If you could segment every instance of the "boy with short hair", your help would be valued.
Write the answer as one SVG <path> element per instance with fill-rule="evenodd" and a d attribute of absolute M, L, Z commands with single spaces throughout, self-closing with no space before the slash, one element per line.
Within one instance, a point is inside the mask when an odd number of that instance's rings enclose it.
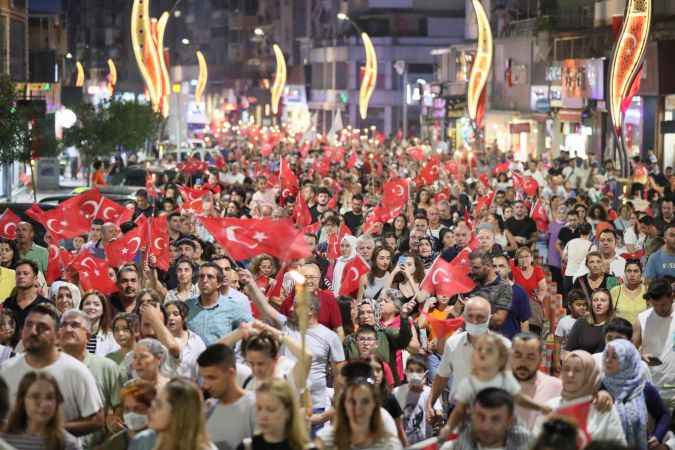
<path fill-rule="evenodd" d="M 561 318 L 557 325 L 555 332 L 555 345 L 554 370 L 557 372 L 560 366 L 560 362 L 563 356 L 560 350 L 565 348 L 568 336 L 576 320 L 585 315 L 588 310 L 588 303 L 584 294 L 580 289 L 571 289 L 568 294 L 568 314 Z"/>

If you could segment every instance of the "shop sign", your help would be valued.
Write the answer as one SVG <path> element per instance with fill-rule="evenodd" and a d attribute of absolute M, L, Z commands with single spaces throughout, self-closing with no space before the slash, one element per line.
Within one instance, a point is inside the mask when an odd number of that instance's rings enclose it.
<path fill-rule="evenodd" d="M 530 110 L 537 112 L 544 113 L 549 112 L 551 107 L 549 99 L 549 86 L 540 85 L 531 86 Z"/>
<path fill-rule="evenodd" d="M 465 96 L 461 96 L 457 97 L 446 97 L 446 117 L 449 118 L 455 118 L 453 119 L 464 117 L 467 113 L 467 101 Z"/>
<path fill-rule="evenodd" d="M 509 124 L 509 128 L 510 134 L 530 133 L 530 123 L 528 122 L 523 122 L 521 123 L 515 123 Z"/>
<path fill-rule="evenodd" d="M 562 97 L 562 86 L 550 86 L 549 91 L 549 103 L 551 108 L 559 108 L 563 106 Z"/>
<path fill-rule="evenodd" d="M 556 62 L 547 68 L 545 76 L 546 81 L 554 83 L 561 81 L 561 72 L 562 68 L 560 63 Z"/>

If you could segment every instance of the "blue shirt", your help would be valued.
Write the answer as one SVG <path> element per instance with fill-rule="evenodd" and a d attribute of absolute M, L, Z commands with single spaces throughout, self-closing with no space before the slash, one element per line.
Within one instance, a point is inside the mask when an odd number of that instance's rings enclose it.
<path fill-rule="evenodd" d="M 675 255 L 671 255 L 667 253 L 665 247 L 649 255 L 645 269 L 645 279 L 651 280 L 669 275 L 675 277 Z"/>
<path fill-rule="evenodd" d="M 207 346 L 213 344 L 232 331 L 239 323 L 246 322 L 250 322 L 253 320 L 250 302 L 248 298 L 240 292 L 230 287 L 226 295 L 220 295 L 216 304 L 210 307 L 206 308 L 201 305 L 199 301 L 199 297 L 189 299 L 186 303 L 189 309 L 187 323 L 190 330 L 199 335 Z"/>
<path fill-rule="evenodd" d="M 511 308 L 508 313 L 507 317 L 501 328 L 500 333 L 511 340 L 517 333 L 521 331 L 521 322 L 527 321 L 531 316 L 531 311 L 527 294 L 523 288 L 517 284 L 513 284 L 512 289 L 513 295 Z"/>

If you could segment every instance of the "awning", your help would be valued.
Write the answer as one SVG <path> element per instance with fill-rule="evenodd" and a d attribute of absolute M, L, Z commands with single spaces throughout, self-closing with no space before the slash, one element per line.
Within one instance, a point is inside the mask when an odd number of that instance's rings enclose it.
<path fill-rule="evenodd" d="M 567 122 L 582 123 L 582 110 L 566 109 L 561 109 L 558 113 L 558 117 L 560 121 Z"/>

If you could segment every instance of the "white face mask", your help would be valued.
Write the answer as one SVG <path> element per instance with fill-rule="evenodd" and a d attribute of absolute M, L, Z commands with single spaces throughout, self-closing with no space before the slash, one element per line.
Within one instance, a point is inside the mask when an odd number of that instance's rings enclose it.
<path fill-rule="evenodd" d="M 133 431 L 137 431 L 146 428 L 148 423 L 148 419 L 147 415 L 145 415 L 133 412 L 128 412 L 123 414 L 124 423 L 127 428 Z"/>
<path fill-rule="evenodd" d="M 473 324 L 465 320 L 465 329 L 471 337 L 476 337 L 482 335 L 488 332 L 489 328 L 490 318 L 489 316 L 485 323 L 477 324 Z"/>
<path fill-rule="evenodd" d="M 406 378 L 408 382 L 410 385 L 419 386 L 423 384 L 425 377 L 425 373 L 410 372 L 406 372 Z"/>

